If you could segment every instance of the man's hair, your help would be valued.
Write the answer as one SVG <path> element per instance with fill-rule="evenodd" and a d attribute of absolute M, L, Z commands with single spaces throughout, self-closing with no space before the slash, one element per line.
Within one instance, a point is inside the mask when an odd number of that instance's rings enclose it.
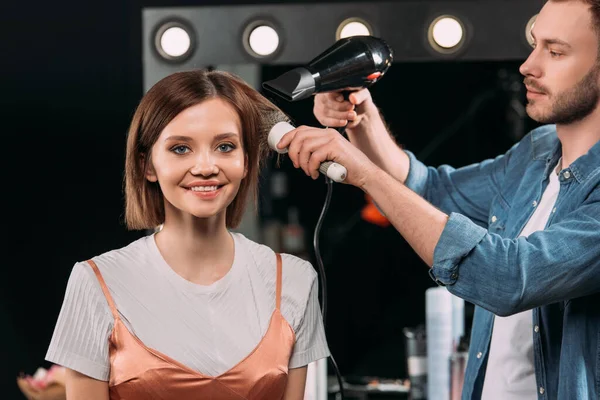
<path fill-rule="evenodd" d="M 181 112 L 208 99 L 217 98 L 224 100 L 236 110 L 241 122 L 241 140 L 243 150 L 247 158 L 247 176 L 242 180 L 238 193 L 226 211 L 226 224 L 228 228 L 235 228 L 241 222 L 249 192 L 256 201 L 260 166 L 266 158 L 268 149 L 264 135 L 265 129 L 264 115 L 270 111 L 281 111 L 257 91 L 235 75 L 221 71 L 195 70 L 175 73 L 164 78 L 154 85 L 143 97 L 133 117 L 128 134 L 126 152 L 124 185 L 125 199 L 125 221 L 128 229 L 153 229 L 165 221 L 164 198 L 158 182 L 151 182 L 146 179 L 146 172 L 152 157 L 151 150 L 164 128 Z"/>
<path fill-rule="evenodd" d="M 592 14 L 592 24 L 593 28 L 596 32 L 600 39 L 600 0 L 550 0 L 548 1 L 559 2 L 578 1 L 590 6 L 590 11 Z"/>

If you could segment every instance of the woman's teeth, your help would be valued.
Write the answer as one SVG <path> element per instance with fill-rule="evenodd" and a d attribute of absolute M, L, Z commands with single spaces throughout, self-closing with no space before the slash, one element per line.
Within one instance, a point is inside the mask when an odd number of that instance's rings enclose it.
<path fill-rule="evenodd" d="M 201 192 L 205 192 L 216 191 L 218 188 L 218 186 L 197 186 L 195 187 L 194 187 L 189 188 L 193 191 Z"/>

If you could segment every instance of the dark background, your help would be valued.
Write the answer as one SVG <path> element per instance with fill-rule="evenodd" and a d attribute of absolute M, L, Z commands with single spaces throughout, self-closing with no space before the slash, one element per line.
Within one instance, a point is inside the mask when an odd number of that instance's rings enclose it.
<path fill-rule="evenodd" d="M 248 1 L 105 0 L 44 2 L 40 1 L 4 2 L 0 14 L 0 94 L 4 215 L 2 278 L 0 282 L 0 322 L 1 342 L 0 399 L 20 399 L 14 380 L 19 372 L 33 373 L 38 366 L 49 366 L 43 359 L 60 309 L 68 276 L 74 263 L 122 246 L 141 236 L 142 232 L 127 232 L 122 222 L 123 208 L 122 181 L 126 130 L 142 93 L 141 8 L 146 6 L 257 3 Z M 361 220 L 359 213 L 364 204 L 364 194 L 351 186 L 335 185 L 331 207 L 323 228 L 322 250 L 327 272 L 329 299 L 327 331 L 331 349 L 343 374 L 405 377 L 402 328 L 425 323 L 424 290 L 433 285 L 423 264 L 393 228 L 381 228 Z M 534 125 L 527 119 L 522 127 L 509 104 L 511 98 L 523 103 L 523 92 L 506 90 L 507 83 L 520 81 L 517 62 L 450 62 L 394 64 L 384 79 L 372 88 L 372 94 L 399 142 L 417 154 L 428 153 L 427 162 L 433 165 L 448 163 L 457 167 L 500 154 Z M 326 195 L 323 180 L 312 181 L 285 162 L 281 168 L 288 174 L 292 189 L 286 204 L 298 206 L 308 243 L 312 243 L 312 233 Z M 297 104 L 278 104 L 303 124 L 317 124 L 313 117 L 311 100 Z M 272 78 L 294 66 L 263 67 L 263 79 Z M 447 138 L 436 147 L 426 147 L 442 136 Z"/>

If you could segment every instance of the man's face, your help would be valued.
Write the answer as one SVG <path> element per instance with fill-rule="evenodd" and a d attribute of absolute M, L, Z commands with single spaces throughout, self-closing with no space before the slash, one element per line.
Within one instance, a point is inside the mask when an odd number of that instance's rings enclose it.
<path fill-rule="evenodd" d="M 598 60 L 598 37 L 592 23 L 592 15 L 587 4 L 579 1 L 570 1 L 560 2 L 548 1 L 539 13 L 532 31 L 535 42 L 534 50 L 519 70 L 524 75 L 528 101 L 527 112 L 531 118 L 541 123 L 568 124 L 582 120 L 598 108 L 600 93 L 600 64 Z"/>

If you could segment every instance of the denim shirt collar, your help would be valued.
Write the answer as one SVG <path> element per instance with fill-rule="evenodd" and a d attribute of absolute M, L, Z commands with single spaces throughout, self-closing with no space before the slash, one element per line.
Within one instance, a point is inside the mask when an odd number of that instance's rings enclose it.
<path fill-rule="evenodd" d="M 591 176 L 596 174 L 596 173 L 600 172 L 600 140 L 592 146 L 588 152 L 577 159 L 570 165 L 570 169 L 575 177 L 580 183 L 585 181 Z"/>
<path fill-rule="evenodd" d="M 533 158 L 537 160 L 546 160 L 546 165 L 545 176 L 548 176 L 551 171 L 557 164 L 562 154 L 562 147 L 557 135 L 555 125 L 548 125 L 539 130 L 533 131 L 531 136 L 533 153 Z M 586 153 L 578 158 L 565 170 L 569 170 L 578 182 L 582 183 L 587 180 L 590 176 L 596 173 L 600 168 L 598 161 L 600 158 L 600 140 Z M 549 131 L 554 134 L 548 135 Z"/>

